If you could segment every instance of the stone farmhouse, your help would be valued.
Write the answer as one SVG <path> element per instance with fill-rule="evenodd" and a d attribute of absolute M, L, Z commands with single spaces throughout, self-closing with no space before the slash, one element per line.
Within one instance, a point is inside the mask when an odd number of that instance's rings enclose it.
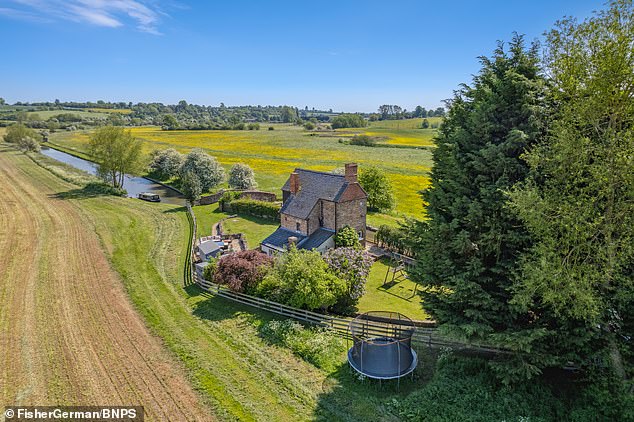
<path fill-rule="evenodd" d="M 345 165 L 345 174 L 341 175 L 302 169 L 295 170 L 282 188 L 283 204 L 280 212 L 281 226 L 261 243 L 261 250 L 269 255 L 285 251 L 291 242 L 301 249 L 315 249 L 322 252 L 334 246 L 334 236 L 337 231 L 346 226 L 350 226 L 357 231 L 360 241 L 364 244 L 366 229 L 367 195 L 357 180 L 357 164 L 351 163 Z"/>

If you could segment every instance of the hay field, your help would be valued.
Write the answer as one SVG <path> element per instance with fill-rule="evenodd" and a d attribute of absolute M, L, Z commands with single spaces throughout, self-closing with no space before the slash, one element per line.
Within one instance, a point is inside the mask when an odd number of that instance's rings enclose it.
<path fill-rule="evenodd" d="M 211 420 L 213 416 L 199 395 L 190 385 L 182 365 L 164 348 L 161 340 L 151 333 L 127 296 L 118 274 L 113 271 L 93 227 L 79 208 L 71 201 L 58 198 L 56 194 L 76 187 L 57 178 L 51 173 L 33 163 L 28 157 L 5 146 L 0 146 L 0 181 L 4 189 L 0 209 L 0 326 L 0 397 L 4 403 L 19 405 L 75 405 L 136 404 L 145 406 L 146 420 Z"/>

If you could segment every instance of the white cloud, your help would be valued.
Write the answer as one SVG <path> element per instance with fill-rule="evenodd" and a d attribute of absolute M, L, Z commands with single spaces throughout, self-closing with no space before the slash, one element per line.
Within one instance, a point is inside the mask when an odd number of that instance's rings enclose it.
<path fill-rule="evenodd" d="M 128 20 L 134 22 L 137 29 L 143 32 L 154 34 L 160 34 L 158 27 L 160 16 L 165 14 L 154 3 L 148 4 L 147 0 L 12 0 L 21 9 L 11 8 L 0 8 L 0 14 L 17 19 L 60 19 L 100 26 L 114 28 L 125 26 Z"/>

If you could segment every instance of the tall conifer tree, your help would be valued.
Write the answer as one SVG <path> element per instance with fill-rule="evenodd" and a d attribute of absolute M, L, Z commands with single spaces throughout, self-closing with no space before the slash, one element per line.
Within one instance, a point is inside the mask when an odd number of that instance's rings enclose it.
<path fill-rule="evenodd" d="M 424 192 L 429 220 L 427 225 L 416 225 L 411 237 L 418 240 L 417 255 L 419 264 L 411 275 L 428 287 L 423 293 L 425 306 L 446 332 L 463 339 L 492 342 L 521 350 L 520 331 L 530 316 L 516 311 L 509 303 L 512 296 L 511 289 L 519 255 L 531 246 L 531 239 L 523 225 L 508 207 L 506 192 L 516 183 L 525 179 L 528 173 L 528 164 L 519 157 L 539 140 L 543 132 L 543 106 L 545 86 L 540 70 L 537 44 L 527 49 L 522 36 L 516 34 L 506 49 L 501 42 L 491 58 L 481 57 L 482 69 L 470 85 L 463 84 L 449 103 L 449 110 L 437 137 L 430 188 Z M 511 365 L 515 375 L 526 377 L 538 371 L 530 364 L 519 365 Z"/>

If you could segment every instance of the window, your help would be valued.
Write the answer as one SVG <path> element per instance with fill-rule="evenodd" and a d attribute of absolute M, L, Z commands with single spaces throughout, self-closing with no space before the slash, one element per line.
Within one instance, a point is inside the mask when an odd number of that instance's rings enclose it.
<path fill-rule="evenodd" d="M 301 231 L 301 226 L 300 222 L 296 222 L 296 231 L 299 231 L 297 232 Z"/>

